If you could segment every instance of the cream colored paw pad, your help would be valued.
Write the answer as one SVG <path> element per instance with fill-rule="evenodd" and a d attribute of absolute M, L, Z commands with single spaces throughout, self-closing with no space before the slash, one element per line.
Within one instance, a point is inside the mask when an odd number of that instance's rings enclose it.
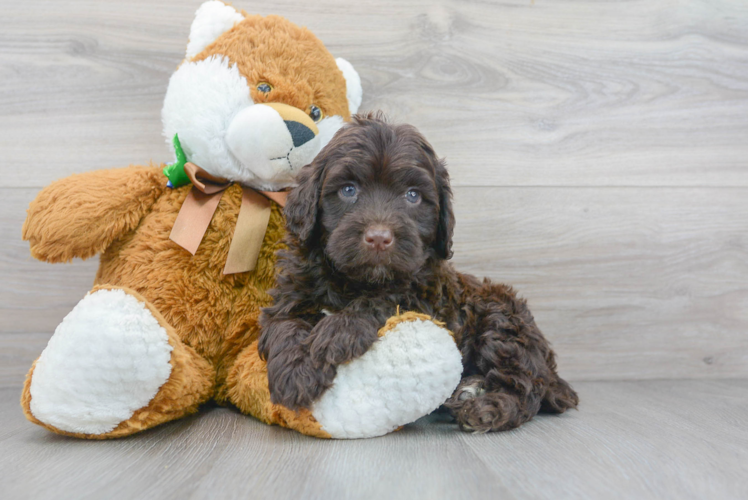
<path fill-rule="evenodd" d="M 112 430 L 120 423 L 130 418 L 135 411 L 146 406 L 169 377 L 171 370 L 170 360 L 172 347 L 168 342 L 168 334 L 141 301 L 121 290 L 98 290 L 89 294 L 68 314 L 57 328 L 36 364 L 30 386 L 30 410 L 37 419 L 64 431 L 89 434 L 101 434 Z"/>
<path fill-rule="evenodd" d="M 419 319 L 398 324 L 377 341 L 364 355 L 347 364 L 339 366 L 334 383 L 314 405 L 312 413 L 323 429 L 334 438 L 364 438 L 384 435 L 403 425 L 410 423 L 438 408 L 453 392 L 461 379 L 462 369 L 461 355 L 450 333 L 432 322 Z"/>

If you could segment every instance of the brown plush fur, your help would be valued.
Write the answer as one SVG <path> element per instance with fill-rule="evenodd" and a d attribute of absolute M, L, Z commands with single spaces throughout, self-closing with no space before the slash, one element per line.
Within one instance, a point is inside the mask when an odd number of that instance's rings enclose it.
<path fill-rule="evenodd" d="M 272 102 L 282 102 L 308 112 L 310 105 L 316 104 L 326 116 L 341 115 L 346 121 L 351 119 L 347 101 L 339 99 L 340 95 L 346 96 L 346 82 L 333 57 L 318 38 L 306 28 L 300 28 L 284 18 L 272 15 L 265 17 L 243 13 L 247 17 L 192 59 L 198 61 L 216 55 L 227 56 L 231 64 L 236 64 L 241 74 L 245 76 L 250 84 L 251 96 L 255 103 Z M 258 83 L 269 83 L 274 89 L 264 94 L 257 90 Z M 242 43 L 248 38 L 252 40 L 252 44 Z"/>
<path fill-rule="evenodd" d="M 299 175 L 299 187 L 290 194 L 285 211 L 288 221 L 288 250 L 280 254 L 278 287 L 271 292 L 276 302 L 263 311 L 259 352 L 267 361 L 271 401 L 293 408 L 306 408 L 332 385 L 337 366 L 360 356 L 377 340 L 377 331 L 398 308 L 427 314 L 443 322 L 454 332 L 463 356 L 463 380 L 447 405 L 463 429 L 481 432 L 516 428 L 540 411 L 562 412 L 577 405 L 577 394 L 557 375 L 554 355 L 525 304 L 510 287 L 456 272 L 448 262 L 454 223 L 448 173 L 428 142 L 410 125 L 391 126 L 378 116 L 355 117 Z M 387 248 L 365 243 L 368 230 L 386 231 L 392 238 Z"/>
<path fill-rule="evenodd" d="M 275 424 L 291 428 L 307 435 L 323 438 L 331 437 L 316 421 L 309 410 L 303 409 L 296 412 L 285 407 L 271 402 L 269 393 L 266 363 L 261 359 L 257 350 L 257 341 L 247 349 L 243 350 L 229 375 L 227 383 L 230 400 L 243 412 L 254 416 L 264 422 L 270 424 Z"/>
<path fill-rule="evenodd" d="M 165 384 L 150 406 L 153 419 L 136 425 L 138 415 L 103 437 L 117 437 L 178 417 L 195 410 L 198 404 L 212 397 L 222 405 L 228 402 L 227 376 L 240 352 L 257 339 L 259 309 L 271 302 L 266 292 L 274 283 L 275 252 L 282 247 L 284 219 L 278 204 L 272 203 L 270 220 L 256 268 L 253 272 L 224 275 L 223 269 L 241 201 L 241 187 L 232 185 L 224 194 L 197 253 L 193 256 L 170 240 L 169 234 L 182 203 L 192 186 L 172 190 L 165 188 L 165 178 L 158 167 L 131 167 L 77 175 L 59 181 L 42 190 L 30 206 L 23 234 L 31 243 L 31 251 L 36 258 L 53 262 L 91 255 L 108 240 L 113 240 L 102 254 L 94 288 L 124 288 L 144 302 L 162 318 L 174 347 L 171 380 L 179 376 L 194 384 L 207 379 L 201 366 L 209 366 L 211 373 L 197 400 L 183 400 L 179 394 L 170 395 L 169 383 Z M 180 369 L 178 360 L 183 352 L 198 359 Z M 133 186 L 141 201 L 135 204 L 128 200 Z M 125 212 L 123 208 L 135 206 L 140 213 Z M 151 200 L 150 207 L 142 200 Z M 130 221 L 130 226 L 119 221 Z"/>
<path fill-rule="evenodd" d="M 125 170 L 104 170 L 94 173 L 75 174 L 53 184 L 41 192 L 29 206 L 27 218 L 22 229 L 23 239 L 29 241 L 32 257 L 51 263 L 68 262 L 77 257 L 86 259 L 104 251 L 121 235 L 135 229 L 143 216 L 150 209 L 166 188 L 159 168 L 138 166 Z"/>
<path fill-rule="evenodd" d="M 269 398 L 264 363 L 257 363 L 255 342 L 259 336 L 259 309 L 271 303 L 267 290 L 274 285 L 276 251 L 283 247 L 284 217 L 278 205 L 272 203 L 270 220 L 255 271 L 224 276 L 223 271 L 240 206 L 242 188 L 233 185 L 225 191 L 195 256 L 191 255 L 168 238 L 180 208 L 191 186 L 168 190 L 161 166 L 139 166 L 79 174 L 58 181 L 41 191 L 30 205 L 22 236 L 30 242 L 32 256 L 46 262 L 66 262 L 76 257 L 85 259 L 101 253 L 95 288 L 122 288 L 144 302 L 167 330 L 173 350 L 171 376 L 150 404 L 108 434 L 79 437 L 100 438 L 124 436 L 195 411 L 200 403 L 212 398 L 221 404 L 235 403 L 243 411 L 254 414 L 266 422 L 289 426 L 311 435 L 326 436 L 308 412 L 296 413 L 267 404 Z M 307 110 L 313 102 L 327 114 L 349 118 L 346 83 L 331 54 L 312 33 L 276 16 L 250 16 L 210 44 L 195 60 L 225 54 L 247 80 L 255 102 L 279 102 Z M 27 380 L 22 403 L 29 418 L 40 424 L 29 411 L 29 390 L 33 366 Z M 268 95 L 256 93 L 258 83 L 268 82 L 275 87 Z M 249 403 L 249 392 L 263 403 Z"/>

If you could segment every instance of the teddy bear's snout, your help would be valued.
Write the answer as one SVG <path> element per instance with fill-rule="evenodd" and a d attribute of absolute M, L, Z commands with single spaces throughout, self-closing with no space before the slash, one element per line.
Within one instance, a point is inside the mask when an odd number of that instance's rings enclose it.
<path fill-rule="evenodd" d="M 310 163 L 319 150 L 319 130 L 313 120 L 305 113 L 299 109 L 282 103 L 253 104 L 243 109 L 233 118 L 226 132 L 226 142 L 232 154 L 257 177 L 266 181 L 276 181 L 290 175 L 305 164 Z"/>
<path fill-rule="evenodd" d="M 310 128 L 303 124 L 295 121 L 284 120 L 286 126 L 291 134 L 294 147 L 299 147 L 313 139 L 316 135 Z"/>

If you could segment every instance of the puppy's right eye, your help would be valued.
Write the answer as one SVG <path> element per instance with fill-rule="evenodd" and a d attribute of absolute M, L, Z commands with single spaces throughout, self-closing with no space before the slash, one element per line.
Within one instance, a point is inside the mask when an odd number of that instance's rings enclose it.
<path fill-rule="evenodd" d="M 350 184 L 349 185 L 343 186 L 339 191 L 340 196 L 344 198 L 352 199 L 353 198 L 357 195 L 357 191 L 356 187 Z"/>

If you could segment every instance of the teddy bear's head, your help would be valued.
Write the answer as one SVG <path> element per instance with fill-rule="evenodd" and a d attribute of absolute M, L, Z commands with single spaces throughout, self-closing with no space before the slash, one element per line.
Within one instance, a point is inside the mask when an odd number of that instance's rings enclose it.
<path fill-rule="evenodd" d="M 294 178 L 300 168 L 310 162 L 335 133 L 360 105 L 362 92 L 359 76 L 350 64 L 341 58 L 335 59 L 320 41 L 308 30 L 297 26 L 282 17 L 249 15 L 219 1 L 210 1 L 201 5 L 192 24 L 185 59 L 170 80 L 162 112 L 165 138 L 170 145 L 176 133 L 188 160 L 213 175 L 264 190 L 278 190 L 294 185 Z"/>

